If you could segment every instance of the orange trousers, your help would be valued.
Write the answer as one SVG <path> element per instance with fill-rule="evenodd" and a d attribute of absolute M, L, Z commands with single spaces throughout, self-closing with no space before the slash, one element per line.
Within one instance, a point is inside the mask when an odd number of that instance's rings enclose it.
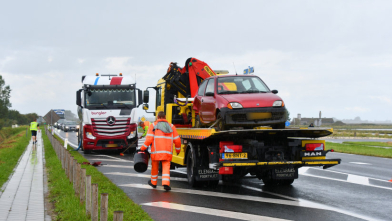
<path fill-rule="evenodd" d="M 151 171 L 151 182 L 153 185 L 157 185 L 159 168 L 159 162 L 162 162 L 162 185 L 166 185 L 170 186 L 170 161 L 158 161 L 152 160 L 151 163 L 152 166 Z"/>

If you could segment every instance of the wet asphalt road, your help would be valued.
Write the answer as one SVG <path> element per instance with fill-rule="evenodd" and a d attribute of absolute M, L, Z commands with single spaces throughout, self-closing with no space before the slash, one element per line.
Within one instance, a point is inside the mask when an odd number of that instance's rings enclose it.
<path fill-rule="evenodd" d="M 387 181 L 392 179 L 392 159 L 388 159 L 337 153 L 329 153 L 327 158 L 342 158 L 342 164 L 323 171 L 320 167 L 312 168 L 301 168 L 299 178 L 289 187 L 266 188 L 257 178 L 246 177 L 236 183 L 223 183 L 221 180 L 217 188 L 202 187 L 198 188 L 192 188 L 188 185 L 184 168 L 179 168 L 171 171 L 171 192 L 164 192 L 158 180 L 158 189 L 153 189 L 147 185 L 150 175 L 150 170 L 144 173 L 136 173 L 133 169 L 133 158 L 130 154 L 122 157 L 117 153 L 111 152 L 95 152 L 85 156 L 90 162 L 101 161 L 104 165 L 97 168 L 117 185 L 136 203 L 140 205 L 155 220 L 185 220 L 189 221 L 212 220 L 391 220 L 392 212 L 392 182 Z M 62 138 L 67 138 L 73 147 L 77 146 L 76 132 L 69 132 L 57 131 Z"/>

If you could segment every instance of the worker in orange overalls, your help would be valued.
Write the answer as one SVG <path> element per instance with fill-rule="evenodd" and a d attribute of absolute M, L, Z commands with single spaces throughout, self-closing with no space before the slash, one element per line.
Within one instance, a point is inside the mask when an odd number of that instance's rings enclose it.
<path fill-rule="evenodd" d="M 158 118 L 149 128 L 146 138 L 145 142 L 141 148 L 142 151 L 146 150 L 148 146 L 152 144 L 151 151 L 151 162 L 152 166 L 151 173 L 151 180 L 147 182 L 151 187 L 156 188 L 157 184 L 159 166 L 159 162 L 162 161 L 162 184 L 165 190 L 167 191 L 171 190 L 170 183 L 170 164 L 172 159 L 173 145 L 174 143 L 177 156 L 180 152 L 181 148 L 181 140 L 178 135 L 176 128 L 171 124 L 168 123 L 165 118 L 166 117 L 164 112 L 160 111 L 157 116 Z"/>
<path fill-rule="evenodd" d="M 143 128 L 144 133 L 142 135 L 139 139 L 140 139 L 146 136 L 150 125 L 150 122 L 148 121 L 141 121 L 140 123 L 139 121 L 139 126 Z"/>

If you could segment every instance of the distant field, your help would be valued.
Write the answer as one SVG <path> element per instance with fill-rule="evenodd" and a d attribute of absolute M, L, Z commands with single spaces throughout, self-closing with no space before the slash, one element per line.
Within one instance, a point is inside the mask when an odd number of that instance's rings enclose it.
<path fill-rule="evenodd" d="M 391 147 L 388 143 L 378 142 L 345 142 L 341 144 L 338 143 L 326 142 L 326 145 L 327 149 L 334 149 L 335 152 L 347 153 L 354 154 L 379 157 L 392 158 L 392 147 L 391 149 L 383 148 L 384 147 Z"/>

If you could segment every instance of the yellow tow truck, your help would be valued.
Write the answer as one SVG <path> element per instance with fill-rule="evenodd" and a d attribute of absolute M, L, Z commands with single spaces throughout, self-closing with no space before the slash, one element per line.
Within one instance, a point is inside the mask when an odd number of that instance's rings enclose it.
<path fill-rule="evenodd" d="M 187 94 L 181 92 L 175 84 L 183 84 L 186 88 L 186 83 L 173 80 L 177 78 L 170 74 L 175 68 L 171 67 L 163 78 L 159 80 L 155 87 L 150 87 L 156 92 L 155 111 L 148 112 L 149 91 L 148 87 L 144 92 L 144 102 L 143 109 L 147 112 L 156 114 L 160 111 L 166 112 L 166 119 L 176 127 L 182 142 L 181 152 L 177 155 L 173 146 L 172 167 L 186 167 L 188 181 L 191 186 L 197 186 L 201 184 L 217 185 L 220 180 L 228 181 L 237 180 L 249 174 L 263 180 L 264 184 L 269 186 L 282 185 L 291 185 L 298 176 L 298 168 L 305 166 L 320 166 L 325 169 L 340 164 L 341 159 L 326 159 L 326 154 L 332 150 L 327 150 L 325 141 L 320 139 L 333 133 L 333 128 L 297 128 L 273 129 L 267 126 L 261 126 L 250 129 L 237 128 L 226 130 L 217 130 L 215 123 L 205 128 L 195 128 L 196 113 L 193 109 L 193 98 L 186 98 Z"/>

